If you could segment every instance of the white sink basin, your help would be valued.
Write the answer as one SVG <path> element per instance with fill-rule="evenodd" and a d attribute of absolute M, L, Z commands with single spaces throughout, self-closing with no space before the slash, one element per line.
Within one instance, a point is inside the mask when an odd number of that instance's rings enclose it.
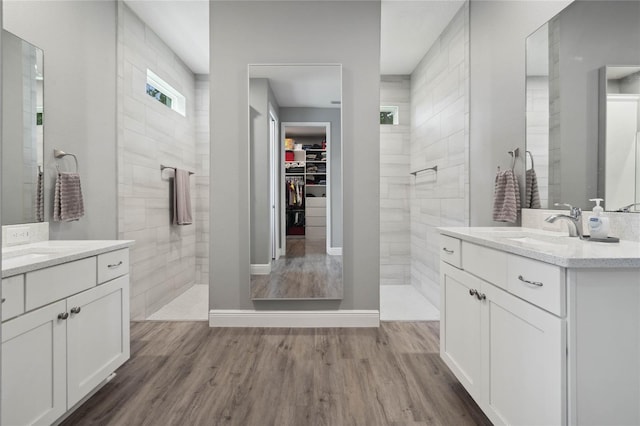
<path fill-rule="evenodd" d="M 529 235 L 524 235 L 518 237 L 506 238 L 507 241 L 512 242 L 524 247 L 543 248 L 555 248 L 567 246 L 573 241 L 578 239 L 570 239 L 570 237 L 564 236 Z"/>

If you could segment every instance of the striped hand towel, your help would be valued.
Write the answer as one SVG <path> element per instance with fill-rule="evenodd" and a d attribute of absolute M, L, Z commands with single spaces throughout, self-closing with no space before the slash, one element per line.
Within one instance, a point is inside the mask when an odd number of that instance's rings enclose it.
<path fill-rule="evenodd" d="M 521 205 L 519 186 L 514 172 L 510 169 L 503 171 L 498 171 L 495 181 L 494 194 L 493 219 L 495 221 L 515 223 L 517 221 L 518 215 Z"/>
<path fill-rule="evenodd" d="M 42 171 L 38 171 L 36 190 L 36 206 L 35 204 L 36 212 L 36 222 L 44 222 L 44 175 Z"/>
<path fill-rule="evenodd" d="M 526 171 L 526 181 L 525 208 L 537 209 L 541 208 L 539 192 L 536 173 L 533 168 Z"/>
<path fill-rule="evenodd" d="M 70 221 L 77 220 L 84 215 L 84 210 L 83 199 L 81 189 L 80 177 L 78 173 L 58 172 L 56 180 L 54 196 L 54 204 L 53 221 Z"/>

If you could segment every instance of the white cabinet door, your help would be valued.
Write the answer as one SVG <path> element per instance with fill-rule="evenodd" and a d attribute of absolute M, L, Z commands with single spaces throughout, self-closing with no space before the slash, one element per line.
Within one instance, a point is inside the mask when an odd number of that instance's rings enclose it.
<path fill-rule="evenodd" d="M 51 424 L 66 411 L 66 339 L 65 326 L 67 321 L 57 316 L 66 312 L 66 302 L 61 301 L 34 311 L 2 324 L 2 373 L 1 384 L 2 404 L 1 425 Z"/>
<path fill-rule="evenodd" d="M 479 290 L 483 283 L 478 279 L 441 261 L 440 261 L 442 301 L 443 305 L 440 327 L 440 355 L 472 397 L 478 401 L 480 389 L 481 369 L 481 340 L 481 313 L 482 303 L 474 296 L 470 294 L 470 290 Z"/>
<path fill-rule="evenodd" d="M 485 282 L 481 290 L 487 297 L 483 304 L 482 320 L 483 326 L 483 358 L 482 362 L 483 380 L 483 403 L 486 413 L 495 424 L 526 425 L 566 425 L 566 384 L 565 380 L 566 362 L 566 330 L 565 321 Z"/>
<path fill-rule="evenodd" d="M 68 372 L 68 408 L 72 407 L 113 372 L 129 358 L 129 276 L 126 275 L 67 299 L 67 305 L 70 316 L 67 322 Z"/>

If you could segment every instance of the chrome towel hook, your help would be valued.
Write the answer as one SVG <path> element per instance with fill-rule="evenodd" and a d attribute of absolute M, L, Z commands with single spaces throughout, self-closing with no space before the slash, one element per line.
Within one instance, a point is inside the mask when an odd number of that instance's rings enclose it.
<path fill-rule="evenodd" d="M 66 156 L 71 156 L 74 158 L 76 167 L 76 174 L 79 171 L 78 160 L 75 154 L 67 153 L 62 150 L 58 149 L 54 149 L 54 157 L 58 159 L 60 159 Z M 57 165 L 58 171 L 59 169 Z"/>
<path fill-rule="evenodd" d="M 519 155 L 519 148 L 516 148 L 513 150 L 507 152 L 512 156 L 512 160 L 511 169 L 513 171 L 515 166 L 516 160 Z"/>

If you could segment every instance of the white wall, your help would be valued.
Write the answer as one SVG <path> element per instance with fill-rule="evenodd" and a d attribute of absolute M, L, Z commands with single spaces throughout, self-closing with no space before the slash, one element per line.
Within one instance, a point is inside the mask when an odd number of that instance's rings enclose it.
<path fill-rule="evenodd" d="M 249 164 L 251 201 L 250 206 L 251 211 L 250 216 L 251 239 L 250 246 L 251 253 L 250 260 L 251 264 L 262 265 L 271 264 L 271 195 L 270 190 L 271 182 L 270 145 L 270 127 L 269 104 L 275 109 L 275 115 L 279 116 L 279 108 L 267 78 L 251 78 L 249 91 L 250 95 L 250 160 Z"/>
<path fill-rule="evenodd" d="M 297 2 L 260 1 L 256 2 L 215 1 L 210 4 L 211 94 L 211 252 L 210 307 L 214 309 L 250 309 L 255 306 L 250 300 L 248 178 L 248 144 L 247 65 L 265 63 L 341 63 L 343 67 L 343 87 L 344 223 L 344 299 L 340 302 L 264 302 L 262 308 L 297 309 L 312 307 L 354 309 L 379 309 L 379 270 L 375 266 L 379 261 L 379 158 L 378 142 L 380 1 L 336 2 L 313 1 Z"/>
<path fill-rule="evenodd" d="M 172 226 L 170 191 L 174 174 L 172 170 L 160 170 L 160 164 L 196 171 L 195 102 L 195 76 L 155 33 L 147 26 L 122 2 L 118 2 L 118 33 L 119 53 L 118 84 L 119 88 L 118 167 L 119 190 L 118 195 L 119 238 L 136 240 L 136 244 L 130 249 L 131 279 L 131 317 L 135 320 L 144 319 L 195 283 L 196 263 L 196 225 Z M 147 67 L 186 97 L 186 118 L 146 94 L 146 77 Z M 192 215 L 197 212 L 195 197 L 196 182 L 192 175 L 191 182 Z"/>
<path fill-rule="evenodd" d="M 398 106 L 399 125 L 380 125 L 380 285 L 409 285 L 411 280 L 410 229 L 409 195 L 410 167 L 411 114 L 410 110 L 411 92 L 411 76 L 381 76 L 380 106 Z"/>
<path fill-rule="evenodd" d="M 565 7 L 570 1 L 512 1 L 472 0 L 470 7 L 470 204 L 471 226 L 500 226 L 499 222 L 492 222 L 493 190 L 497 166 L 510 167 L 510 157 L 507 152 L 518 147 L 524 153 L 525 115 L 525 38 Z M 522 177 L 525 159 L 519 157 L 515 171 Z M 521 189 L 524 183 L 521 179 Z"/>
<path fill-rule="evenodd" d="M 85 207 L 85 216 L 78 221 L 63 223 L 51 222 L 50 235 L 52 239 L 113 239 L 117 237 L 116 226 L 116 101 L 116 2 L 109 0 L 99 0 L 89 2 L 67 1 L 12 1 L 3 3 L 4 28 L 31 43 L 43 49 L 45 65 L 45 134 L 46 220 L 52 220 L 53 188 L 56 170 L 53 149 L 59 148 L 78 156 Z M 72 158 L 61 163 L 62 168 L 74 167 Z"/>
<path fill-rule="evenodd" d="M 411 284 L 429 299 L 435 306 L 439 306 L 440 293 L 439 278 L 439 237 L 438 226 L 464 226 L 469 224 L 469 164 L 468 157 L 469 135 L 469 3 L 465 3 L 439 37 L 413 72 L 411 78 L 411 172 L 438 165 L 438 172 L 423 172 L 410 180 L 411 244 Z"/>

